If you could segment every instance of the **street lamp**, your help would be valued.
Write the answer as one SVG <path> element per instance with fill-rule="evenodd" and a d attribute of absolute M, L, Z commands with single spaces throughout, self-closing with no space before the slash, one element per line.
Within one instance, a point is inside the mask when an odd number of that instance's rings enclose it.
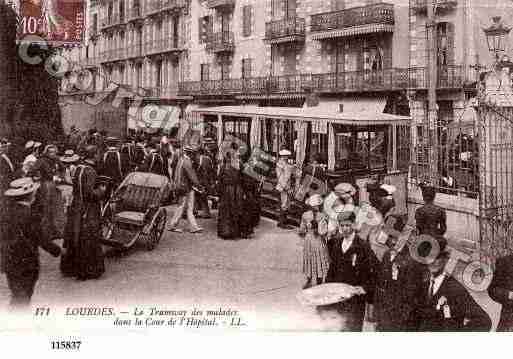
<path fill-rule="evenodd" d="M 492 18 L 492 25 L 484 30 L 487 41 L 489 51 L 494 53 L 497 62 L 499 62 L 499 53 L 505 51 L 505 40 L 506 36 L 510 33 L 511 29 L 507 27 L 503 24 L 501 20 L 501 16 L 496 16 Z"/>

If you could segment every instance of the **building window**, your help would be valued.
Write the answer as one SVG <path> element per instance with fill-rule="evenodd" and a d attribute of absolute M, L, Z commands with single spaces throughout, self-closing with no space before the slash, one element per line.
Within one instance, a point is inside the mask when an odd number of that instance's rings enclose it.
<path fill-rule="evenodd" d="M 242 59 L 242 78 L 244 79 L 251 78 L 252 76 L 252 59 L 248 58 L 249 59 Z"/>
<path fill-rule="evenodd" d="M 142 64 L 140 63 L 139 62 L 136 66 L 136 85 L 138 88 L 142 87 Z"/>
<path fill-rule="evenodd" d="M 94 15 L 93 13 L 92 24 L 92 32 L 95 33 L 97 32 L 98 26 L 98 17 L 96 13 Z"/>
<path fill-rule="evenodd" d="M 225 60 L 226 61 L 222 61 L 220 65 L 221 67 L 221 80 L 226 80 L 230 79 L 230 64 L 229 62 Z"/>
<path fill-rule="evenodd" d="M 209 68 L 210 68 L 209 64 L 201 64 L 200 67 L 200 80 L 203 81 L 208 81 L 210 78 L 210 72 Z"/>
<path fill-rule="evenodd" d="M 335 11 L 344 10 L 345 8 L 345 4 L 346 0 L 332 0 L 332 10 Z"/>
<path fill-rule="evenodd" d="M 297 17 L 296 16 L 297 0 L 284 0 L 284 8 L 285 18 L 289 19 Z"/>
<path fill-rule="evenodd" d="M 124 1 L 120 1 L 119 4 L 119 11 L 120 21 L 123 21 L 125 16 L 124 5 Z"/>
<path fill-rule="evenodd" d="M 252 30 L 252 16 L 253 10 L 251 5 L 248 5 L 243 7 L 243 36 L 247 37 L 251 36 Z"/>
<path fill-rule="evenodd" d="M 437 24 L 437 39 L 438 61 L 438 66 L 446 66 L 454 64 L 454 26 L 452 23 L 443 22 Z"/>
<path fill-rule="evenodd" d="M 213 33 L 213 20 L 212 16 L 207 16 L 199 18 L 199 40 L 200 44 L 208 42 L 211 37 Z"/>

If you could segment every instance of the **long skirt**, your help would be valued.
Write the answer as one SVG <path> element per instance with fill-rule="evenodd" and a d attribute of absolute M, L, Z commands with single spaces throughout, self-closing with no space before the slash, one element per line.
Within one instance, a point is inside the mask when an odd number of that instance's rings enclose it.
<path fill-rule="evenodd" d="M 4 245 L 4 250 L 6 254 L 5 270 L 8 286 L 11 292 L 11 305 L 15 307 L 18 306 L 25 306 L 29 304 L 39 275 L 39 258 L 37 250 L 30 245 L 23 241 L 13 241 Z"/>
<path fill-rule="evenodd" d="M 73 276 L 82 280 L 99 278 L 105 271 L 104 256 L 100 241 L 101 237 L 101 231 L 99 218 L 82 218 L 81 213 L 74 213 L 70 211 L 66 228 L 65 241 L 64 246 L 67 250 L 66 255 L 61 258 L 61 271 L 66 276 Z"/>
<path fill-rule="evenodd" d="M 327 247 L 322 237 L 316 236 L 312 233 L 307 233 L 304 240 L 303 261 L 303 272 L 307 278 L 313 278 L 311 279 L 320 278 L 325 279 L 329 270 L 330 259 Z"/>

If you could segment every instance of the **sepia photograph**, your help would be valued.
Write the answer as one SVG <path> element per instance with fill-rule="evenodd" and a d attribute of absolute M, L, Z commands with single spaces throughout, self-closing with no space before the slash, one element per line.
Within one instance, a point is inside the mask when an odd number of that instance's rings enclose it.
<path fill-rule="evenodd" d="M 401 332 L 513 332 L 513 46 L 513 0 L 0 0 L 0 334 L 68 331 L 46 341 L 48 351 L 80 351 L 88 336 L 133 333 L 252 333 Z"/>

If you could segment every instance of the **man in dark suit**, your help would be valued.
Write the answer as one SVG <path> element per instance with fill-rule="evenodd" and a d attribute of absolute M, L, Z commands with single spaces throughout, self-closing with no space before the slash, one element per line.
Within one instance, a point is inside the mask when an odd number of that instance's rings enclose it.
<path fill-rule="evenodd" d="M 8 140 L 3 137 L 0 141 L 0 195 L 3 196 L 3 194 L 9 187 L 10 182 L 14 179 L 15 172 L 16 168 L 14 163 L 7 153 L 10 147 L 10 144 Z"/>
<path fill-rule="evenodd" d="M 206 190 L 204 193 L 197 195 L 198 210 L 202 211 L 200 218 L 211 218 L 210 208 L 208 201 L 208 194 L 212 193 L 212 188 L 214 187 L 216 179 L 216 175 L 212 159 L 208 156 L 205 148 L 202 148 L 199 155 L 198 166 L 198 172 L 199 180 L 202 185 Z"/>
<path fill-rule="evenodd" d="M 513 255 L 509 255 L 501 258 L 498 258 L 495 265 L 495 269 L 492 281 L 488 289 L 488 292 L 491 298 L 502 305 L 501 316 L 497 331 L 513 331 Z"/>
<path fill-rule="evenodd" d="M 440 245 L 440 250 L 434 261 L 428 265 L 429 270 L 429 274 L 423 282 L 423 292 L 421 304 L 417 311 L 418 331 L 490 331 L 492 324 L 491 319 L 487 314 L 475 301 L 464 286 L 451 276 L 444 271 L 445 266 L 450 258 L 450 252 L 446 250 L 444 242 L 439 241 Z"/>
<path fill-rule="evenodd" d="M 349 331 L 361 331 L 365 314 L 366 303 L 372 303 L 374 295 L 375 283 L 375 272 L 377 260 L 368 243 L 359 238 L 355 231 L 355 224 L 356 216 L 353 211 L 347 211 L 339 214 L 337 218 L 338 222 L 338 230 L 333 236 L 330 242 L 329 250 L 331 262 L 326 281 L 327 282 L 345 283 L 355 288 L 355 295 L 340 304 L 339 312 L 346 317 L 346 326 Z"/>
<path fill-rule="evenodd" d="M 416 210 L 415 215 L 416 224 L 418 235 L 426 234 L 435 237 L 443 236 L 447 230 L 446 217 L 445 211 L 440 207 L 435 205 L 434 202 L 436 195 L 435 187 L 427 186 L 421 186 L 422 194 L 425 204 Z"/>
<path fill-rule="evenodd" d="M 374 299 L 376 326 L 376 331 L 390 331 L 394 332 L 415 330 L 415 312 L 419 305 L 419 302 L 422 297 L 423 281 L 428 274 L 428 270 L 426 266 L 416 261 L 410 255 L 409 248 L 406 244 L 401 248 L 394 248 L 398 244 L 392 239 L 391 244 L 393 247 L 385 253 L 376 273 L 377 277 L 375 299 Z"/>

